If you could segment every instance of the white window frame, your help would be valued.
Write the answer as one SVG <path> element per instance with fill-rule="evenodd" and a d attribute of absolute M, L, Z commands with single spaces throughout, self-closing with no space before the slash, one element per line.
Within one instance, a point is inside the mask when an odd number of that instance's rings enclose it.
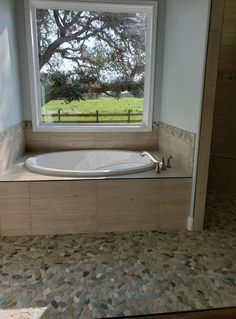
<path fill-rule="evenodd" d="M 84 2 L 78 1 L 64 1 L 32 0 L 25 0 L 25 9 L 26 27 L 27 45 L 29 69 L 30 92 L 33 130 L 40 132 L 46 132 L 57 131 L 64 132 L 68 131 L 103 132 L 133 132 L 152 131 L 154 96 L 155 66 L 156 43 L 157 25 L 157 0 L 153 1 L 127 0 L 129 1 L 121 0 L 109 2 L 105 0 L 97 1 L 96 0 Z M 115 124 L 89 123 L 84 124 L 54 123 L 41 123 L 40 82 L 40 78 L 38 52 L 36 18 L 36 9 L 45 9 L 78 10 L 78 2 L 80 10 L 88 10 L 112 12 L 135 12 L 139 11 L 147 14 L 147 24 L 145 76 L 144 95 L 143 123 L 135 124 Z"/>

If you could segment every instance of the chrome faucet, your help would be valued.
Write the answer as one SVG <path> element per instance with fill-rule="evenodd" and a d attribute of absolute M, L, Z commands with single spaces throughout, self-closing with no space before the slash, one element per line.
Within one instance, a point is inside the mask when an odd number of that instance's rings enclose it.
<path fill-rule="evenodd" d="M 161 172 L 161 167 L 162 163 L 161 163 L 160 159 L 154 156 L 148 152 L 146 151 L 141 152 L 140 154 L 142 157 L 147 156 L 148 156 L 151 161 L 152 162 L 155 169 L 155 172 L 158 174 L 162 173 Z"/>
<path fill-rule="evenodd" d="M 160 175 L 161 171 L 165 171 L 167 168 L 171 168 L 171 162 L 172 156 L 169 156 L 167 159 L 167 165 L 164 157 L 162 157 L 162 161 L 157 157 L 153 155 L 146 151 L 144 151 L 139 154 L 143 157 L 146 156 L 148 156 L 152 163 L 155 169 L 155 172 Z"/>
<path fill-rule="evenodd" d="M 162 159 L 162 165 L 161 170 L 164 171 L 165 171 L 167 167 L 165 162 L 165 158 L 163 156 Z"/>
<path fill-rule="evenodd" d="M 167 168 L 171 168 L 171 162 L 172 156 L 169 156 L 167 160 Z"/>

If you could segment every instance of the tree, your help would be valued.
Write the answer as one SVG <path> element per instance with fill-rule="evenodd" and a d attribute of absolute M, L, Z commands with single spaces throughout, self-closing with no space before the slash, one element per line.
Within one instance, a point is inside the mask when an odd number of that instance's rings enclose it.
<path fill-rule="evenodd" d="M 84 11 L 58 10 L 45 10 L 37 9 L 37 16 L 38 41 L 39 53 L 39 64 L 42 76 L 41 79 L 42 83 L 50 86 L 54 97 L 66 97 L 69 101 L 82 99 L 89 93 L 101 93 L 118 98 L 122 92 L 126 91 L 130 92 L 133 96 L 142 96 L 144 84 L 145 56 L 145 38 L 146 16 L 141 14 L 121 14 Z M 62 67 L 67 65 L 66 70 Z"/>

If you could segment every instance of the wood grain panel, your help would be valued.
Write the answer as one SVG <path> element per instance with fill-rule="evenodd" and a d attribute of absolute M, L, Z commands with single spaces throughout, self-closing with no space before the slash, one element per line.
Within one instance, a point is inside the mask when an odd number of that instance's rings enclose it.
<path fill-rule="evenodd" d="M 135 181 L 98 181 L 97 218 L 97 231 L 122 231 L 145 230 L 155 229 L 157 227 L 159 218 L 159 202 L 160 180 L 137 180 Z"/>
<path fill-rule="evenodd" d="M 193 179 L 167 179 L 165 180 L 161 180 L 160 183 L 160 194 L 163 195 L 170 195 L 170 198 L 172 194 L 182 194 L 180 193 L 187 194 L 191 194 L 192 180 Z"/>
<path fill-rule="evenodd" d="M 190 206 L 191 195 L 192 179 L 171 179 L 169 180 L 161 180 L 160 185 L 160 213 L 162 217 L 159 225 L 162 228 L 174 230 L 185 229 L 187 222 L 187 218 L 189 214 Z M 166 221 L 167 218 L 168 224 Z"/>
<path fill-rule="evenodd" d="M 87 211 L 87 213 L 79 211 L 75 213 L 71 212 L 61 213 L 53 214 L 47 213 L 49 214 L 36 214 L 32 215 L 32 235 L 46 235 L 63 234 L 84 233 L 89 232 L 87 233 L 92 233 L 96 231 L 96 217 L 94 211 Z"/>
<path fill-rule="evenodd" d="M 231 72 L 232 71 L 236 70 L 236 63 L 235 61 L 227 60 L 220 60 L 219 63 L 219 71 Z"/>
<path fill-rule="evenodd" d="M 159 225 L 160 229 L 173 230 L 184 230 L 186 229 L 188 214 L 189 216 L 190 205 L 190 201 L 191 197 L 190 193 L 182 194 L 178 193 L 174 193 L 174 190 L 172 194 L 161 195 L 160 200 L 160 215 L 161 217 L 159 221 Z"/>
<path fill-rule="evenodd" d="M 14 199 L 10 198 L 4 198 L 0 199 L 0 215 L 5 214 L 17 214 L 21 215 L 25 214 L 29 214 L 29 200 L 25 198 L 25 199 L 18 198 Z"/>
<path fill-rule="evenodd" d="M 211 23 L 208 45 L 205 82 L 202 112 L 201 127 L 199 142 L 199 153 L 197 171 L 196 180 L 196 184 L 194 214 L 194 230 L 203 230 L 206 198 L 208 175 L 210 154 L 212 129 L 216 86 L 217 80 L 218 66 L 221 42 L 221 34 L 223 22 L 224 8 L 221 1 L 221 6 L 219 7 L 218 0 L 212 0 Z M 217 21 L 219 29 L 215 30 L 211 27 L 214 25 L 213 21 Z"/>
<path fill-rule="evenodd" d="M 236 1 L 234 0 L 225 0 L 225 6 L 228 6 L 226 7 L 231 6 L 236 6 Z"/>
<path fill-rule="evenodd" d="M 221 46 L 220 53 L 220 59 L 225 60 L 230 60 L 234 61 L 235 60 L 236 52 L 236 46 Z"/>
<path fill-rule="evenodd" d="M 222 26 L 222 20 L 224 8 L 224 0 L 214 0 L 214 2 L 212 6 L 211 18 L 210 27 L 210 31 L 213 32 L 221 32 Z"/>
<path fill-rule="evenodd" d="M 98 231 L 121 231 L 136 230 L 169 229 L 182 230 L 186 229 L 187 217 L 189 213 L 191 190 L 191 179 L 167 179 L 169 180 L 141 181 L 98 181 L 98 188 L 97 227 Z"/>
<path fill-rule="evenodd" d="M 31 183 L 30 188 L 31 199 L 32 229 L 32 234 L 60 234 L 73 233 L 96 232 L 96 182 L 86 182 L 88 181 L 81 182 L 77 181 L 73 182 L 63 182 L 47 182 Z"/>
<path fill-rule="evenodd" d="M 21 199 L 22 198 L 0 198 L 0 235 L 27 235 L 31 234 L 30 214 L 30 210 L 29 199 L 25 198 Z"/>
<path fill-rule="evenodd" d="M 236 33 L 236 20 L 225 20 L 223 24 L 223 33 Z"/>
<path fill-rule="evenodd" d="M 31 235 L 31 225 L 30 214 L 23 214 L 17 213 L 19 214 L 8 214 L 0 215 L 0 235 L 5 236 L 14 236 L 27 235 Z"/>
<path fill-rule="evenodd" d="M 229 4 L 226 3 L 224 13 L 224 20 L 236 20 L 236 7 L 234 3 L 232 2 Z"/>
<path fill-rule="evenodd" d="M 1 182 L 0 185 L 0 198 L 29 198 L 29 192 L 28 183 L 10 182 Z"/>
<path fill-rule="evenodd" d="M 86 197 L 75 197 L 67 198 L 69 197 L 53 198 L 35 198 L 31 199 L 31 211 L 32 215 L 35 214 L 51 214 L 55 216 L 55 218 L 58 213 L 68 214 L 66 213 L 74 212 L 83 213 L 85 214 L 95 210 L 95 202 L 96 204 L 95 198 L 88 196 Z"/>
<path fill-rule="evenodd" d="M 32 199 L 37 198 L 54 198 L 79 197 L 87 199 L 91 198 L 95 198 L 96 192 L 96 183 L 93 181 L 51 181 L 47 182 L 36 182 L 30 183 L 30 195 Z"/>
<path fill-rule="evenodd" d="M 236 46 L 236 34 L 232 33 L 223 33 L 222 36 L 222 40 L 221 45 L 224 46 Z"/>
<path fill-rule="evenodd" d="M 208 188 L 211 190 L 216 190 L 220 192 L 228 192 L 229 190 L 230 169 L 230 160 L 226 158 L 216 158 L 212 157 L 210 163 L 209 177 Z"/>
<path fill-rule="evenodd" d="M 230 159 L 230 171 L 229 186 L 229 190 L 232 194 L 236 195 L 236 159 L 232 159 L 231 161 Z"/>

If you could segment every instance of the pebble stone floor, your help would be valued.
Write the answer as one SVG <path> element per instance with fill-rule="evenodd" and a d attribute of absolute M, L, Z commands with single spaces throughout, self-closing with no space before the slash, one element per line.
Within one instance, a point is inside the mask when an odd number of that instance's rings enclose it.
<path fill-rule="evenodd" d="M 231 306 L 236 306 L 236 199 L 212 193 L 208 198 L 206 227 L 205 231 L 197 233 L 149 232 L 111 233 L 96 235 L 41 236 L 33 237 L 5 237 L 0 239 L 0 318 L 37 319 L 56 318 L 61 319 L 88 318 L 100 318 L 170 312 Z"/>

